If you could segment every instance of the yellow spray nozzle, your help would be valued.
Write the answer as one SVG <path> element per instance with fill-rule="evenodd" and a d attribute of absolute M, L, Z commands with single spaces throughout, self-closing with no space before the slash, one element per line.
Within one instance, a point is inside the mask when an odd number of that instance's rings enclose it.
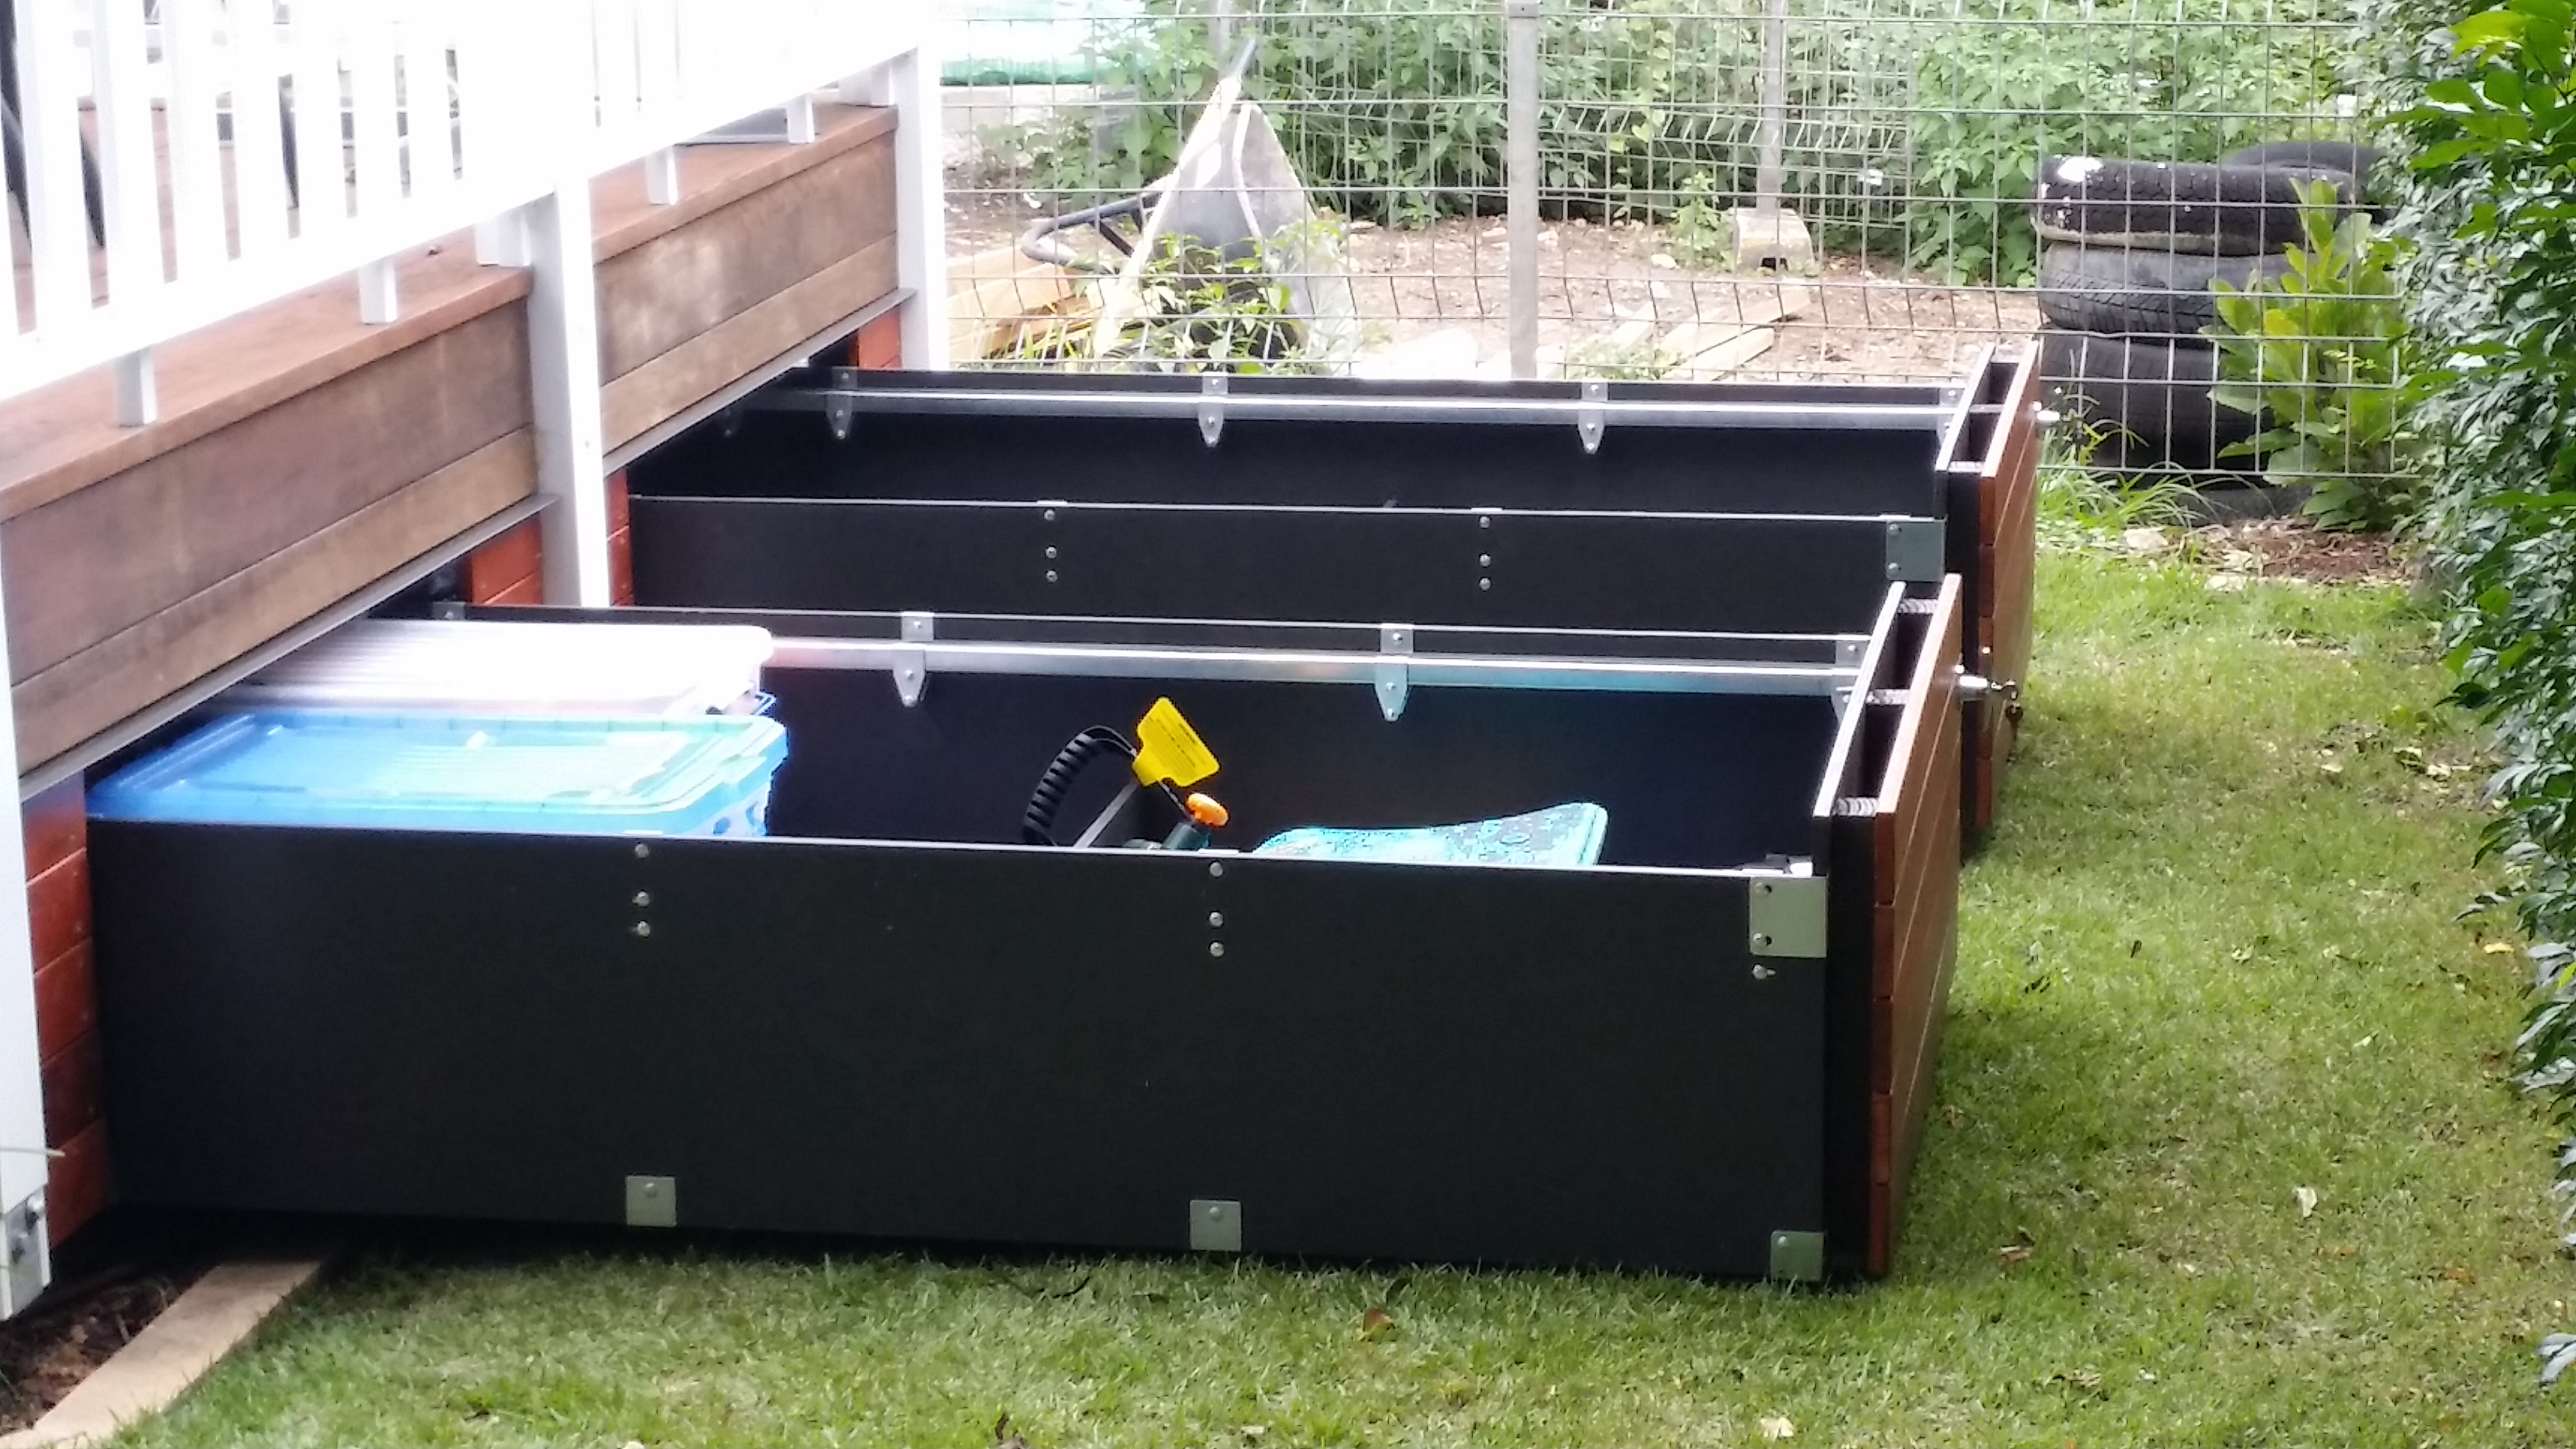
<path fill-rule="evenodd" d="M 1219 762 L 1168 698 L 1158 699 L 1137 726 L 1134 772 L 1140 783 L 1149 786 L 1168 784 L 1184 788 L 1218 773 Z"/>

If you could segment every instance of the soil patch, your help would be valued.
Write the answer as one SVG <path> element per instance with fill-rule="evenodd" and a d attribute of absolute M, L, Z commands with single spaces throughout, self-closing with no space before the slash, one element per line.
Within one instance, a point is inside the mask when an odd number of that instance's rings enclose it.
<path fill-rule="evenodd" d="M 2219 573 L 2323 583 L 2403 584 L 2412 578 L 2408 564 L 2388 536 L 2325 530 L 2297 517 L 2250 520 L 2195 530 L 2200 556 Z"/>
<path fill-rule="evenodd" d="M 1955 288 L 1862 258 L 1832 255 L 1814 278 L 1741 274 L 1694 264 L 1665 226 L 1633 222 L 1601 224 L 1577 219 L 1542 224 L 1539 345 L 1569 351 L 1638 322 L 1661 334 L 1689 322 L 1719 327 L 1771 318 L 1778 294 L 1797 287 L 1812 292 L 1796 315 L 1777 327 L 1773 345 L 1726 376 L 1757 381 L 1949 381 L 1980 348 L 2029 340 L 2040 324 L 2035 302 L 2028 292 L 2002 288 Z M 1365 334 L 1373 350 L 1451 330 L 1472 334 L 1480 361 L 1509 355 L 1507 233 L 1499 217 L 1449 217 L 1417 229 L 1355 224 L 1346 248 Z M 1047 211 L 1019 194 L 951 188 L 948 253 L 959 260 L 1010 245 Z"/>
<path fill-rule="evenodd" d="M 30 1312 L 0 1325 L 0 1433 L 32 1425 L 177 1299 L 204 1272 L 201 1264 L 182 1267 L 157 1266 L 140 1270 L 114 1269 L 75 1285 L 58 1300 L 43 1300 Z"/>

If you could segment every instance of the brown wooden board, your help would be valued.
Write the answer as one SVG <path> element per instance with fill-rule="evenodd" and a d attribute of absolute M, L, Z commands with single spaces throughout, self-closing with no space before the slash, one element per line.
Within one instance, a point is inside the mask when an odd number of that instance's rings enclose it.
<path fill-rule="evenodd" d="M 809 168 L 602 262 L 598 274 L 602 377 L 614 381 L 893 236 L 896 218 L 895 153 L 891 136 L 826 155 Z M 817 313 L 802 337 L 874 299 L 863 295 L 827 317 Z M 744 368 L 769 360 L 776 348 L 742 358 Z"/>
<path fill-rule="evenodd" d="M 1997 687 L 1980 708 L 1980 727 L 1970 746 L 1974 760 L 1971 829 L 1981 835 L 1992 827 L 2022 713 L 2019 701 L 2031 657 L 2035 600 L 2037 469 L 2039 457 L 2040 380 L 2037 347 L 2028 347 L 2015 356 L 1999 355 L 1989 362 L 1989 377 L 2000 381 L 2001 414 L 1980 467 L 1981 562 L 1977 636 L 1990 653 L 1969 665 Z"/>
<path fill-rule="evenodd" d="M 1957 683 L 1964 624 L 1960 579 L 1950 576 L 1934 599 L 1908 605 L 1929 612 L 1907 685 L 1884 782 L 1874 805 L 1872 878 L 1876 888 L 1872 956 L 1870 1137 L 1871 1147 L 1866 1265 L 1873 1276 L 1888 1272 L 1905 1186 L 1930 1091 L 1949 977 L 1955 955 L 1957 891 L 1962 845 L 1959 828 L 1963 721 Z"/>
<path fill-rule="evenodd" d="M 150 426 L 128 429 L 115 423 L 110 370 L 99 368 L 0 404 L 0 519 L 14 518 L 99 481 L 194 444 L 324 384 L 524 298 L 530 285 L 526 271 L 477 266 L 470 235 L 460 234 L 395 257 L 402 314 L 393 324 L 370 325 L 360 322 L 355 279 L 342 278 L 155 347 L 154 370 L 162 416 Z"/>
<path fill-rule="evenodd" d="M 525 310 L 514 306 L 487 313 L 256 413 L 229 427 L 14 518 L 0 528 L 13 673 L 22 682 L 205 591 L 530 423 Z M 332 597 L 365 585 L 373 576 L 353 576 Z"/>
<path fill-rule="evenodd" d="M 20 682 L 14 690 L 20 758 L 33 763 L 47 760 L 178 690 L 480 521 L 530 496 L 536 487 L 532 433 L 523 428 L 313 531 Z"/>
<path fill-rule="evenodd" d="M 619 448 L 718 392 L 891 291 L 897 282 L 896 240 L 889 236 L 758 302 L 608 382 L 601 393 L 605 446 Z"/>

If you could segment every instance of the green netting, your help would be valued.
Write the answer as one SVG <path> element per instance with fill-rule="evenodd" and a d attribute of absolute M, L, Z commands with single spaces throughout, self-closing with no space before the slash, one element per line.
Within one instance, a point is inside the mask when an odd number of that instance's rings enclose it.
<path fill-rule="evenodd" d="M 943 80 L 952 85 L 1091 83 L 1100 47 L 1097 38 L 1104 22 L 1131 19 L 1143 13 L 1143 0 L 944 0 Z"/>

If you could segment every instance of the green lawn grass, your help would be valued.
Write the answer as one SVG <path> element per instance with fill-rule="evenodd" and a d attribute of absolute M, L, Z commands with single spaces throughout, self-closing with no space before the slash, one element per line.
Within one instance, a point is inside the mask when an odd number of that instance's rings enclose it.
<path fill-rule="evenodd" d="M 1655 1277 L 1078 1257 L 1016 1261 L 870 1254 L 863 1245 L 559 1238 L 374 1244 L 131 1444 L 990 1443 L 1000 1413 L 1035 1446 L 1099 1442 L 1760 1442 L 1765 1419 L 1786 1418 L 1798 1444 L 2569 1443 L 2576 1398 L 2537 1387 L 2532 1346 L 2576 1294 L 2547 1199 L 2552 1132 L 2507 1080 L 2523 967 L 2455 919 L 2477 890 L 2474 736 L 2432 705 L 2443 687 L 2425 622 L 2395 590 L 2267 585 L 2216 593 L 2189 567 L 2059 552 L 2042 566 L 2043 640 L 2004 827 L 1966 875 L 1961 955 L 1940 1086 L 1893 1280 L 1853 1292 L 1802 1292 Z"/>

